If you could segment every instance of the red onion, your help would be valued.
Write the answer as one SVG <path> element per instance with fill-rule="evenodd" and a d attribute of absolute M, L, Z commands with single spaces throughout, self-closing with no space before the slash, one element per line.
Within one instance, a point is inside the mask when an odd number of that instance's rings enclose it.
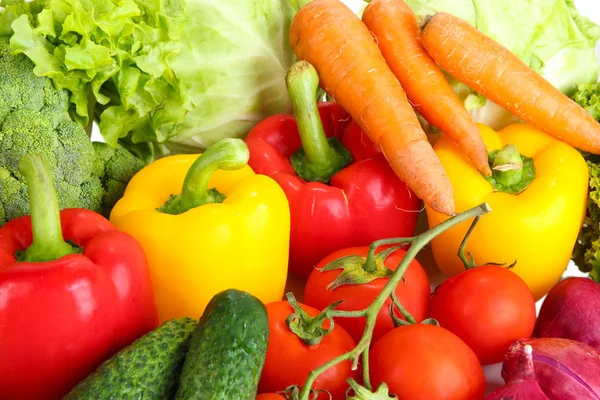
<path fill-rule="evenodd" d="M 503 362 L 502 376 L 506 383 L 521 372 L 519 365 L 525 346 L 530 345 L 533 350 L 532 354 L 535 376 L 537 382 L 549 400 L 600 400 L 600 353 L 590 346 L 570 339 L 548 338 L 539 338 L 535 339 L 521 339 L 512 344 Z"/>
<path fill-rule="evenodd" d="M 559 338 L 572 339 L 590 345 L 600 352 L 600 284 L 587 278 L 573 277 L 561 281 L 552 288 L 543 302 L 534 331 L 534 337 Z"/>
<path fill-rule="evenodd" d="M 485 400 L 549 400 L 540 387 L 535 378 L 532 356 L 533 348 L 529 345 L 524 345 L 518 360 L 517 371 L 512 375 L 505 385 L 485 397 Z"/>

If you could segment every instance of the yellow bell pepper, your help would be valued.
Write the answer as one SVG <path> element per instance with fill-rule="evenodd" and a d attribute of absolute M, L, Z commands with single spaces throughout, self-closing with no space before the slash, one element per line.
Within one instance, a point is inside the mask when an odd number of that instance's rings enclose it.
<path fill-rule="evenodd" d="M 139 241 L 147 255 L 160 321 L 185 316 L 199 318 L 210 300 L 216 293 L 231 288 L 248 291 L 266 303 L 282 299 L 286 284 L 289 248 L 290 219 L 288 202 L 283 191 L 277 183 L 267 176 L 255 174 L 247 164 L 249 153 L 245 143 L 239 139 L 223 139 L 212 146 L 201 155 L 174 155 L 157 160 L 136 174 L 128 185 L 122 199 L 118 201 L 111 213 L 110 220 L 121 230 L 131 235 Z"/>
<path fill-rule="evenodd" d="M 476 263 L 516 263 L 512 269 L 528 284 L 536 300 L 544 296 L 561 277 L 568 264 L 585 216 L 588 184 L 588 170 L 582 155 L 574 148 L 546 134 L 530 124 L 513 124 L 497 132 L 484 125 L 478 125 L 487 149 L 494 176 L 488 180 L 475 168 L 461 152 L 457 145 L 446 137 L 441 138 L 434 144 L 434 150 L 439 157 L 453 185 L 456 211 L 461 212 L 486 201 L 493 210 L 481 219 L 469 237 L 465 250 L 471 253 Z M 445 276 L 454 276 L 465 270 L 465 266 L 457 255 L 460 244 L 471 223 L 466 221 L 446 231 L 432 241 L 432 250 L 436 263 Z M 427 215 L 430 228 L 449 218 L 427 207 Z"/>

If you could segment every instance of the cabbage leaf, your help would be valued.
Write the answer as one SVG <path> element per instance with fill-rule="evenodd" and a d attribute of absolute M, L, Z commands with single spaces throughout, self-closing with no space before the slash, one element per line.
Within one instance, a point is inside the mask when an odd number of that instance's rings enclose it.
<path fill-rule="evenodd" d="M 295 59 L 287 35 L 294 10 L 287 0 L 257 0 L 249 1 L 227 0 L 37 0 L 26 6 L 25 0 L 8 0 L 0 4 L 7 7 L 0 17 L 10 22 L 11 47 L 15 53 L 24 53 L 34 62 L 36 75 L 50 77 L 58 89 L 66 88 L 71 94 L 71 116 L 85 128 L 96 120 L 104 140 L 111 145 L 124 138 L 133 143 L 151 142 L 166 147 L 169 152 L 196 152 L 224 137 L 242 137 L 259 121 L 272 114 L 290 111 L 290 104 L 285 83 L 285 73 Z"/>

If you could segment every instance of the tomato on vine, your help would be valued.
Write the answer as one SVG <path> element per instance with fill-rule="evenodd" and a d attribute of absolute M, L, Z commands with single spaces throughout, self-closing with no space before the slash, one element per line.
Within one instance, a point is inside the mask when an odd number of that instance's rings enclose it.
<path fill-rule="evenodd" d="M 483 370 L 474 352 L 458 337 L 446 329 L 430 324 L 412 324 L 398 327 L 384 335 L 370 350 L 370 374 L 372 387 L 377 387 L 384 381 L 389 388 L 389 392 L 398 396 L 398 400 L 431 399 L 482 400 L 485 394 L 485 379 Z"/>
<path fill-rule="evenodd" d="M 465 271 L 444 281 L 435 291 L 431 299 L 430 312 L 431 317 L 437 320 L 441 326 L 451 331 L 463 340 L 476 354 L 482 365 L 487 365 L 501 362 L 510 345 L 517 339 L 528 338 L 532 335 L 536 320 L 535 298 L 523 279 L 506 267 L 493 264 L 475 266 L 474 260 L 465 256 L 464 247 L 469 231 L 459 250 L 459 256 L 465 264 Z"/>
<path fill-rule="evenodd" d="M 318 309 L 322 309 L 335 302 L 342 300 L 335 310 L 357 311 L 365 309 L 372 303 L 388 282 L 390 277 L 406 254 L 405 250 L 393 247 L 375 253 L 374 257 L 368 257 L 369 246 L 360 246 L 336 251 L 324 258 L 311 273 L 305 287 L 303 302 Z M 430 300 L 430 283 L 426 272 L 415 258 L 410 263 L 394 292 L 403 306 L 414 318 L 419 323 L 427 317 Z M 377 317 L 372 339 L 373 343 L 394 327 L 389 310 L 392 301 L 389 297 Z M 343 327 L 358 342 L 364 334 L 366 320 L 362 318 L 334 318 L 335 323 Z"/>
<path fill-rule="evenodd" d="M 357 345 L 350 335 L 340 326 L 335 323 L 332 330 L 331 322 L 326 316 L 326 309 L 321 313 L 317 309 L 297 302 L 292 298 L 288 297 L 288 301 L 273 302 L 266 305 L 269 322 L 269 334 L 266 358 L 259 384 L 258 393 L 265 393 L 282 391 L 293 385 L 303 386 L 310 372 L 336 357 L 352 350 Z M 351 377 L 356 378 L 359 372 L 351 369 L 351 361 L 346 361 L 333 367 L 316 379 L 312 387 L 315 390 L 325 390 L 331 394 L 333 400 L 343 400 L 348 386 L 347 379 Z M 330 398 L 324 394 L 318 400 Z"/>

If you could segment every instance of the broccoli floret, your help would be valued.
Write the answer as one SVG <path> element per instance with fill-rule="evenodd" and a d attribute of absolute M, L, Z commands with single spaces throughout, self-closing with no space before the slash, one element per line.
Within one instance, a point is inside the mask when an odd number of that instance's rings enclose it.
<path fill-rule="evenodd" d="M 147 165 L 147 162 L 139 158 L 121 146 L 115 148 L 111 147 L 105 143 L 95 142 L 93 143 L 96 153 L 96 158 L 94 168 L 94 175 L 100 178 L 104 192 L 100 208 L 100 212 L 104 215 L 109 215 L 110 211 L 114 205 L 122 196 L 128 183 L 137 172 Z"/>
<path fill-rule="evenodd" d="M 18 170 L 18 163 L 25 154 L 40 154 L 47 160 L 61 209 L 77 207 L 90 209 L 107 216 L 115 203 L 121 196 L 127 183 L 146 163 L 122 147 L 112 148 L 102 143 L 92 143 L 84 129 L 71 119 L 68 111 L 69 103 L 68 91 L 57 91 L 50 79 L 36 76 L 33 72 L 34 64 L 25 55 L 10 55 L 9 38 L 0 36 L 0 113 L 0 226 L 9 220 L 29 213 L 29 200 L 24 178 Z"/>

